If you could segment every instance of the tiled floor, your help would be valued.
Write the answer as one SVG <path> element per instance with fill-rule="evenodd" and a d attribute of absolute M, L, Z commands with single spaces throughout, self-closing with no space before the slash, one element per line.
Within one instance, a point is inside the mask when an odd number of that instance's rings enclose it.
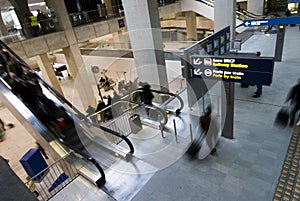
<path fill-rule="evenodd" d="M 8 109 L 3 106 L 0 109 L 0 113 L 1 119 L 6 123 L 4 124 L 12 123 L 16 126 L 15 127 L 10 129 L 8 129 L 4 132 L 6 133 L 4 137 L 0 143 L 0 155 L 9 160 L 9 163 L 11 167 L 22 180 L 25 181 L 27 176 L 24 170 L 19 161 L 26 152 L 31 148 L 36 148 L 35 140 L 9 111 Z"/>
<path fill-rule="evenodd" d="M 139 191 L 127 189 L 127 197 L 134 201 L 147 200 L 204 200 L 215 201 L 219 200 L 226 201 L 264 201 L 272 199 L 293 129 L 289 128 L 276 128 L 273 123 L 276 113 L 282 104 L 289 89 L 296 81 L 300 74 L 299 46 L 294 43 L 300 40 L 299 27 L 287 27 L 283 53 L 282 62 L 276 62 L 274 72 L 272 86 L 263 88 L 263 96 L 256 99 L 252 97 L 255 87 L 241 88 L 237 83 L 235 87 L 234 140 L 221 138 L 217 146 L 217 153 L 213 156 L 209 156 L 203 160 L 188 161 L 185 157 L 180 157 L 189 141 L 189 123 L 193 123 L 194 129 L 201 111 L 198 106 L 193 109 L 184 108 L 181 120 L 175 119 L 178 123 L 179 143 L 174 143 L 174 132 L 171 121 L 169 122 L 166 141 L 171 142 L 172 146 L 168 146 L 173 152 L 179 154 L 175 160 L 161 168 L 144 183 Z M 7 132 L 5 141 L 0 142 L 0 154 L 8 158 L 12 167 L 21 175 L 25 174 L 18 161 L 27 149 L 35 146 L 34 141 L 30 136 L 26 135 L 26 131 L 6 109 L 0 109 L 1 118 L 5 121 L 14 123 L 18 125 Z M 100 190 L 86 182 L 82 177 L 58 194 L 51 200 L 90 200 L 112 200 Z M 262 56 L 274 56 L 275 35 L 265 35 L 258 32 L 242 45 L 242 51 L 249 52 L 261 51 Z M 171 157 L 172 152 L 162 152 L 151 160 L 140 158 L 155 167 Z M 143 153 L 142 151 L 155 146 L 158 141 L 165 143 L 164 139 L 158 138 L 155 142 L 149 146 L 150 140 L 135 145 L 138 153 Z"/>

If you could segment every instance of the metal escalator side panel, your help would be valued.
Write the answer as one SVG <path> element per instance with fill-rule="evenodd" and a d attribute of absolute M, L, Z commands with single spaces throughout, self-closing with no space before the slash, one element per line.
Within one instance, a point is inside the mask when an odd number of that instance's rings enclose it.
<path fill-rule="evenodd" d="M 51 134 L 49 130 L 39 121 L 20 99 L 11 92 L 7 87 L 4 81 L 1 78 L 0 83 L 0 99 L 1 101 L 9 110 L 24 127 L 33 137 L 34 138 L 39 142 L 46 140 L 48 142 L 49 142 L 56 139 L 51 135 Z M 50 149 L 51 154 L 55 159 L 59 159 L 60 157 L 54 150 Z"/>

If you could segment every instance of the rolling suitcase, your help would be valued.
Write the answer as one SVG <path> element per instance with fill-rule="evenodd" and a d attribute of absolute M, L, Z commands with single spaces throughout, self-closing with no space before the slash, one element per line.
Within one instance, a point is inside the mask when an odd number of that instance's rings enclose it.
<path fill-rule="evenodd" d="M 289 112 L 288 107 L 282 107 L 278 112 L 276 116 L 275 123 L 277 125 L 282 127 L 286 127 L 288 123 L 289 119 Z"/>
<path fill-rule="evenodd" d="M 186 152 L 186 155 L 191 159 L 195 159 L 201 148 L 202 142 L 204 138 L 205 135 L 203 134 L 201 135 L 192 141 L 192 142 Z"/>

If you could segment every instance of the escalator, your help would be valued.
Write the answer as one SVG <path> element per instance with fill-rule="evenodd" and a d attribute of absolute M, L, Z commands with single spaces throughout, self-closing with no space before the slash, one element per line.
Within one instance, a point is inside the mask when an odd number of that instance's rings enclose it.
<path fill-rule="evenodd" d="M 123 135 L 117 132 L 94 123 L 86 118 L 82 113 L 52 87 L 47 83 L 4 43 L 0 41 L 1 48 L 5 49 L 9 54 L 22 67 L 24 74 L 21 78 L 11 78 L 5 71 L 0 79 L 0 99 L 2 102 L 33 136 L 38 141 L 43 138 L 51 145 L 59 148 L 59 152 L 73 152 L 69 161 L 73 162 L 73 165 L 80 165 L 82 170 L 82 174 L 95 176 L 91 179 L 100 187 L 106 183 L 105 170 L 121 159 L 115 157 L 117 156 L 130 159 L 134 151 L 134 148 L 130 141 Z M 107 136 L 111 136 L 122 139 L 126 143 L 127 147 L 119 147 L 111 141 Z M 30 101 L 24 101 L 30 98 Z"/>
<path fill-rule="evenodd" d="M 209 0 L 186 0 L 181 2 L 182 10 L 183 11 L 189 11 L 191 10 L 209 19 L 214 21 L 214 2 Z M 264 18 L 267 16 L 257 15 L 244 10 L 242 11 L 236 11 L 236 25 L 239 26 L 239 29 L 237 29 L 237 32 L 240 33 L 247 29 L 248 28 L 241 26 L 243 25 L 243 21 L 247 19 Z"/>
<path fill-rule="evenodd" d="M 184 103 L 181 97 L 177 94 L 172 93 L 167 91 L 163 91 L 151 89 L 150 90 L 154 95 L 154 101 L 153 105 L 158 108 L 162 109 L 168 113 L 171 113 L 176 114 L 177 117 L 181 112 L 184 106 Z M 123 99 L 122 100 L 133 101 L 140 102 L 139 95 L 143 90 L 143 88 L 139 88 L 121 98 Z"/>
<path fill-rule="evenodd" d="M 163 130 L 166 125 L 168 121 L 168 116 L 172 114 L 179 115 L 184 106 L 184 103 L 182 99 L 179 95 L 164 91 L 160 91 L 152 89 L 151 90 L 155 97 L 153 105 L 149 105 L 145 104 L 140 101 L 140 92 L 142 92 L 143 88 L 139 88 L 126 95 L 125 95 L 118 100 L 114 102 L 109 106 L 101 110 L 90 116 L 89 115 L 90 120 L 100 124 L 117 132 L 121 132 L 126 136 L 130 135 L 131 133 L 135 133 L 130 123 L 131 118 L 137 115 L 140 119 L 142 125 L 144 125 L 161 130 Z M 114 139 L 116 144 L 120 143 L 119 139 Z M 107 117 L 108 112 L 110 117 Z"/>

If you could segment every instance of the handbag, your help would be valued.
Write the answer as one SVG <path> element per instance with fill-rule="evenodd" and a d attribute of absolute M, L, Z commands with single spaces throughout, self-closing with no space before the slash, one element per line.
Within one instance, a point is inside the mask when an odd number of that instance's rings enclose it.
<path fill-rule="evenodd" d="M 286 106 L 282 106 L 278 112 L 277 113 L 275 120 L 275 124 L 281 127 L 286 127 L 288 123 L 289 119 L 289 108 Z"/>

